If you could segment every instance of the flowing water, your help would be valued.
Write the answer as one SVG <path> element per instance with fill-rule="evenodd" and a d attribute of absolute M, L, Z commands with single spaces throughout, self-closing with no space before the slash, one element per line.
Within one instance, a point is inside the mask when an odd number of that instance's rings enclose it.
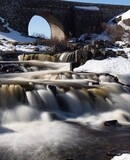
<path fill-rule="evenodd" d="M 7 72 L 8 67 L 6 66 L 6 69 L 1 71 L 0 80 L 0 156 L 0 160 L 78 160 L 104 160 L 111 159 L 116 155 L 130 152 L 130 89 L 129 85 L 118 83 L 117 78 L 111 75 L 84 73 L 75 73 L 70 70 L 70 64 L 62 63 L 29 61 L 23 61 L 19 62 L 6 62 L 8 63 L 0 62 L 4 66 L 12 63 L 20 67 L 20 71 L 12 73 Z"/>

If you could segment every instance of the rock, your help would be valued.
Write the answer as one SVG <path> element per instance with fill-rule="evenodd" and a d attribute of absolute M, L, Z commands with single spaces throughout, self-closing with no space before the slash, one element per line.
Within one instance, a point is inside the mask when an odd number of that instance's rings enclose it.
<path fill-rule="evenodd" d="M 117 16 L 115 20 L 117 23 L 122 20 L 122 17 L 121 16 Z"/>
<path fill-rule="evenodd" d="M 36 47 L 32 50 L 37 51 L 41 50 L 37 47 Z"/>
<path fill-rule="evenodd" d="M 122 21 L 125 25 L 130 26 L 130 18 L 126 19 L 122 20 Z"/>
<path fill-rule="evenodd" d="M 112 49 L 107 50 L 103 48 L 101 49 L 100 50 L 101 54 L 104 55 L 104 58 L 112 57 L 116 57 L 117 55 L 115 51 L 111 50 Z"/>
<path fill-rule="evenodd" d="M 130 152 L 126 151 L 128 150 L 112 150 L 108 152 L 107 155 L 108 157 L 112 158 L 115 156 L 120 156 L 125 153 L 125 154 Z M 119 159 L 122 160 L 124 159 Z M 113 160 L 114 160 L 115 159 L 113 159 Z"/>
<path fill-rule="evenodd" d="M 84 49 L 86 50 L 90 50 L 94 47 L 93 46 L 92 44 L 88 44 L 84 46 Z"/>
<path fill-rule="evenodd" d="M 58 44 L 54 46 L 55 53 L 56 52 L 66 51 L 70 50 L 70 48 L 63 44 Z"/>
<path fill-rule="evenodd" d="M 116 54 L 119 56 L 121 56 L 125 58 L 129 58 L 128 57 L 125 52 L 124 50 L 120 50 L 116 51 Z"/>
<path fill-rule="evenodd" d="M 10 41 L 8 42 L 15 46 L 19 44 L 19 42 L 15 41 Z"/>
<path fill-rule="evenodd" d="M 85 41 L 90 39 L 90 35 L 87 33 L 82 35 L 81 35 L 79 39 L 78 38 L 78 42 L 85 42 Z"/>
<path fill-rule="evenodd" d="M 86 61 L 92 59 L 93 55 L 92 57 L 92 52 L 90 51 L 83 51 L 81 56 L 81 60 L 82 64 L 86 63 Z"/>
<path fill-rule="evenodd" d="M 117 127 L 121 127 L 121 123 L 120 125 L 117 120 L 109 120 L 111 121 L 106 121 L 105 120 L 104 125 L 108 127 L 110 126 Z"/>
<path fill-rule="evenodd" d="M 4 43 L 0 42 L 0 45 L 3 46 L 3 44 Z"/>
<path fill-rule="evenodd" d="M 125 43 L 123 46 L 123 47 L 128 48 L 130 47 L 130 43 Z"/>
<path fill-rule="evenodd" d="M 93 52 L 93 59 L 95 59 L 100 60 L 105 58 L 105 56 L 99 51 L 101 50 L 95 49 L 97 50 L 93 50 L 92 54 Z"/>
<path fill-rule="evenodd" d="M 18 72 L 23 72 L 21 68 L 17 65 L 13 64 L 5 64 L 7 65 L 2 65 L 0 69 L 1 72 L 11 73 Z"/>

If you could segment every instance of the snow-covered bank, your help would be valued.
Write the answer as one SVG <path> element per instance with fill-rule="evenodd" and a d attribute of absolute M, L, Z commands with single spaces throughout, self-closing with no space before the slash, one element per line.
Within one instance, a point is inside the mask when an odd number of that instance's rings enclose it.
<path fill-rule="evenodd" d="M 102 60 L 91 60 L 87 61 L 84 65 L 74 69 L 75 72 L 88 72 L 101 73 L 105 73 L 120 74 L 126 74 L 130 73 L 130 60 L 126 59 L 122 57 L 118 57 L 116 58 L 110 58 Z"/>
<path fill-rule="evenodd" d="M 109 20 L 110 21 L 106 24 L 104 24 L 105 30 L 102 35 L 107 36 L 108 36 L 110 40 L 121 46 L 122 45 L 124 44 L 122 43 L 129 44 L 130 42 L 129 34 L 130 30 L 130 10 L 127 10 L 129 11 L 123 13 L 123 14 L 118 15 Z"/>
<path fill-rule="evenodd" d="M 19 44 L 15 44 L 15 42 L 12 42 L 12 38 L 10 42 L 10 37 L 8 40 L 8 34 L 11 34 L 9 33 L 5 33 L 1 32 L 3 33 L 0 32 L 0 51 L 4 52 L 9 51 L 18 52 L 16 51 L 27 52 L 34 52 L 35 50 L 42 51 L 49 51 L 50 49 L 51 48 L 43 45 L 32 45 L 30 40 L 30 38 L 21 37 L 23 38 L 21 39 L 18 35 L 17 38 L 19 41 L 20 42 L 24 42 L 20 40 L 27 40 L 27 45 L 26 43 L 24 44 L 20 43 L 22 44 L 17 43 Z M 7 37 L 3 38 L 5 37 L 1 35 L 3 34 L 7 34 Z"/>
<path fill-rule="evenodd" d="M 111 48 L 105 48 L 109 50 L 109 49 L 115 51 L 120 51 L 125 53 L 128 58 L 119 57 L 109 58 L 102 60 L 95 60 L 93 59 L 88 61 L 83 65 L 79 67 L 74 69 L 75 72 L 86 72 L 103 73 L 107 73 L 119 75 L 127 75 L 127 77 L 130 73 L 130 59 L 129 61 L 130 53 L 130 40 L 129 36 L 130 26 L 130 10 L 128 10 L 128 11 L 118 16 L 116 16 L 110 20 L 106 26 L 106 30 L 100 35 L 95 38 L 95 39 L 100 40 L 108 40 L 113 42 L 113 43 L 117 47 L 111 46 Z M 126 76 L 125 79 L 126 81 Z"/>
<path fill-rule="evenodd" d="M 4 52 L 5 51 L 15 51 L 30 52 L 34 52 L 36 50 L 41 51 L 45 51 L 49 50 L 49 47 L 42 45 L 32 45 L 31 43 L 36 41 L 36 38 L 32 38 L 28 36 L 26 36 L 20 35 L 22 34 L 18 32 L 9 27 L 9 24 L 1 17 L 0 16 L 0 20 L 2 24 L 1 24 L 4 30 L 5 28 L 6 32 L 4 32 L 0 31 L 0 51 Z M 24 43 L 25 41 L 25 45 L 21 44 L 19 44 L 19 42 L 23 42 Z M 16 41 L 16 45 L 15 43 Z"/>
<path fill-rule="evenodd" d="M 5 39 L 9 41 L 13 41 L 24 42 L 31 42 L 37 40 L 34 38 L 27 37 L 20 35 L 22 34 L 18 32 L 13 30 L 14 29 L 10 28 L 8 23 L 4 21 L 6 20 L 1 17 L 0 18 L 1 22 L 3 23 L 3 27 L 7 27 L 5 28 L 10 32 L 8 33 L 4 32 L 0 32 L 0 39 Z"/>
<path fill-rule="evenodd" d="M 8 33 L 0 32 L 0 39 L 5 39 L 9 41 L 25 42 L 32 42 L 36 40 L 36 39 L 28 37 L 23 36 L 18 32 L 11 29 L 10 28 L 10 33 Z"/>

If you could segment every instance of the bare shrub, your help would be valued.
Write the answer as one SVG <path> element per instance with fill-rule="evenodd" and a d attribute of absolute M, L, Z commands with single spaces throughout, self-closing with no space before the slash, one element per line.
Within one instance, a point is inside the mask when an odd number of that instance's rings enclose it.
<path fill-rule="evenodd" d="M 72 50 L 71 51 L 75 49 L 73 45 L 66 40 L 60 41 L 56 39 L 46 39 L 40 38 L 35 41 L 37 42 L 34 42 L 36 46 L 37 45 L 44 45 L 49 46 L 53 48 L 54 52 L 62 51 L 66 51 L 70 50 L 68 51 Z"/>
<path fill-rule="evenodd" d="M 120 40 L 121 40 L 122 37 L 125 31 L 121 26 L 117 25 L 107 25 L 106 28 L 106 34 L 111 38 L 113 42 Z"/>

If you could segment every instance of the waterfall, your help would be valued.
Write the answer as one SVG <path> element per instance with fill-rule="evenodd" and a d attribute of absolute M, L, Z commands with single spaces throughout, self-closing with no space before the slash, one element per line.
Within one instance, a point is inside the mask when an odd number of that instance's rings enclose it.
<path fill-rule="evenodd" d="M 117 82 L 115 77 L 111 75 L 103 75 L 91 73 L 75 73 L 69 70 L 71 64 L 43 62 L 31 61 L 30 62 L 24 61 L 25 62 L 20 61 L 18 65 L 23 68 L 23 73 L 13 73 L 3 72 L 0 76 L 0 152 L 0 159 L 5 160 L 53 160 L 55 159 L 60 160 L 70 158 L 75 159 L 83 159 L 87 156 L 85 159 L 97 159 L 104 160 L 106 155 L 104 153 L 112 148 L 116 148 L 118 150 L 123 149 L 127 150 L 130 146 L 129 143 L 125 143 L 129 140 L 130 110 L 130 105 L 129 100 L 130 90 L 129 86 Z M 121 146 L 116 145 L 119 137 Z M 31 71 L 29 67 L 34 67 Z M 79 152 L 82 156 L 79 158 Z M 38 69 L 35 71 L 35 66 Z"/>

